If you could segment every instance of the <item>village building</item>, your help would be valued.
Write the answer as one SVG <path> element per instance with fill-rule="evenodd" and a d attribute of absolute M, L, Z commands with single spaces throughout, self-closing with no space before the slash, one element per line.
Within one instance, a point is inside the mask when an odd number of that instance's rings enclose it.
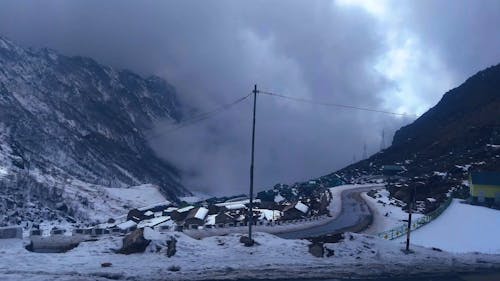
<path fill-rule="evenodd" d="M 144 220 L 138 223 L 137 228 L 151 227 L 152 228 L 169 220 L 170 220 L 170 216 L 159 216 L 161 217 L 157 217 L 149 219 Z"/>
<path fill-rule="evenodd" d="M 281 211 L 272 209 L 273 210 L 267 209 L 255 209 L 255 210 L 259 215 L 259 220 L 276 221 L 280 219 L 281 217 Z"/>
<path fill-rule="evenodd" d="M 211 215 L 215 215 L 219 213 L 221 209 L 221 207 L 211 204 L 207 207 L 209 211 L 208 214 Z"/>
<path fill-rule="evenodd" d="M 209 210 L 206 208 L 202 207 L 198 207 L 190 210 L 184 221 L 184 225 L 189 226 L 194 226 L 192 225 L 199 226 L 204 225 Z"/>
<path fill-rule="evenodd" d="M 297 202 L 288 206 L 283 209 L 283 219 L 286 220 L 293 220 L 300 219 L 306 217 L 309 210 L 309 207 L 300 201 Z"/>
<path fill-rule="evenodd" d="M 223 213 L 219 213 L 219 214 L 215 216 L 215 223 L 216 225 L 227 224 L 235 224 L 236 222 L 236 218 L 232 215 L 230 213 L 224 212 Z"/>
<path fill-rule="evenodd" d="M 470 174 L 469 180 L 471 201 L 474 203 L 478 203 L 488 205 L 500 205 L 500 172 L 474 172 Z"/>
<path fill-rule="evenodd" d="M 191 210 L 195 207 L 193 206 L 188 206 L 172 211 L 170 214 L 171 218 L 175 221 L 179 222 L 185 220 L 190 210 Z"/>
<path fill-rule="evenodd" d="M 126 231 L 135 229 L 137 227 L 137 223 L 135 221 L 131 220 L 127 220 L 126 222 L 121 223 L 115 226 L 119 229 L 123 231 Z"/>
<path fill-rule="evenodd" d="M 155 215 L 151 212 L 150 211 L 146 212 L 141 211 L 137 209 L 133 209 L 129 211 L 127 215 L 127 220 L 131 220 L 137 223 L 143 220 L 153 218 L 154 216 Z"/>
<path fill-rule="evenodd" d="M 162 212 L 162 216 L 170 216 L 174 210 L 175 211 L 179 209 L 176 207 L 169 207 L 165 209 Z"/>

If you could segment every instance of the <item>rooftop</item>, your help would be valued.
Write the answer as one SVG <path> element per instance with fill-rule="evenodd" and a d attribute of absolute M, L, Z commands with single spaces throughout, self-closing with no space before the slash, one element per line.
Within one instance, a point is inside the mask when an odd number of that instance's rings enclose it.
<path fill-rule="evenodd" d="M 500 172 L 472 172 L 471 175 L 472 182 L 473 184 L 486 185 L 496 185 L 500 186 Z"/>

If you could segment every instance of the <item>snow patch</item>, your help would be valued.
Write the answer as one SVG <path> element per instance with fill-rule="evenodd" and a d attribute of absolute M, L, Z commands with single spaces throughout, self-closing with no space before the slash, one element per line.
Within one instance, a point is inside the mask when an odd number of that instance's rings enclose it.
<path fill-rule="evenodd" d="M 429 247 L 436 247 L 447 251 L 459 253 L 472 252 L 479 252 L 495 254 L 500 254 L 500 210 L 496 210 L 480 206 L 476 206 L 463 203 L 462 200 L 454 199 L 451 204 L 438 218 L 426 225 L 412 232 L 411 239 L 413 244 Z M 403 241 L 403 237 L 398 240 Z"/>

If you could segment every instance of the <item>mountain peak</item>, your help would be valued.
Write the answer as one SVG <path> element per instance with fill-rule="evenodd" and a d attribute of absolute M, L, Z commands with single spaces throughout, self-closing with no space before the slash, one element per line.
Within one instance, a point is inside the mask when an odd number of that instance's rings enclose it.
<path fill-rule="evenodd" d="M 43 180 L 49 189 L 52 185 L 65 185 L 67 178 L 104 186 L 122 187 L 147 183 L 158 185 L 169 200 L 176 200 L 176 196 L 190 194 L 180 183 L 180 174 L 173 165 L 157 157 L 144 137 L 155 121 L 162 119 L 179 120 L 180 107 L 173 87 L 159 77 L 145 79 L 129 71 L 120 71 L 100 64 L 92 59 L 83 57 L 68 57 L 48 49 L 33 50 L 20 47 L 6 39 L 0 38 L 0 96 L 0 166 L 3 175 L 1 180 L 17 181 L 25 176 Z"/>

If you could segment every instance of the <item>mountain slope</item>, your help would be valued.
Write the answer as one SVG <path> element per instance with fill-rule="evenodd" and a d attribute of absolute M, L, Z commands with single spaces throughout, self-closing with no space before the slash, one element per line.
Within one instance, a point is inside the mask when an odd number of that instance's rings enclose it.
<path fill-rule="evenodd" d="M 178 121 L 181 116 L 174 88 L 158 77 L 143 78 L 129 71 L 119 71 L 103 66 L 88 58 L 62 56 L 51 50 L 33 50 L 20 47 L 8 40 L 0 37 L 0 181 L 18 181 L 20 177 L 28 176 L 39 182 L 49 177 L 54 181 L 51 185 L 64 184 L 72 179 L 105 186 L 119 187 L 149 183 L 158 185 L 167 198 L 175 200 L 177 196 L 189 194 L 181 184 L 178 170 L 170 164 L 157 157 L 146 142 L 145 135 L 156 120 L 167 119 Z"/>
<path fill-rule="evenodd" d="M 439 200 L 444 200 L 446 192 L 464 187 L 462 182 L 467 179 L 470 170 L 500 171 L 500 133 L 500 64 L 479 72 L 470 78 L 458 87 L 447 92 L 436 106 L 432 108 L 414 122 L 402 128 L 396 132 L 391 146 L 367 159 L 346 167 L 336 173 L 349 180 L 353 180 L 361 176 L 381 174 L 382 166 L 395 164 L 404 166 L 405 171 L 400 173 L 403 178 L 401 182 L 390 187 L 391 194 L 399 199 L 406 199 L 413 188 L 417 188 L 417 200 L 424 200 L 429 197 L 433 197 Z"/>

